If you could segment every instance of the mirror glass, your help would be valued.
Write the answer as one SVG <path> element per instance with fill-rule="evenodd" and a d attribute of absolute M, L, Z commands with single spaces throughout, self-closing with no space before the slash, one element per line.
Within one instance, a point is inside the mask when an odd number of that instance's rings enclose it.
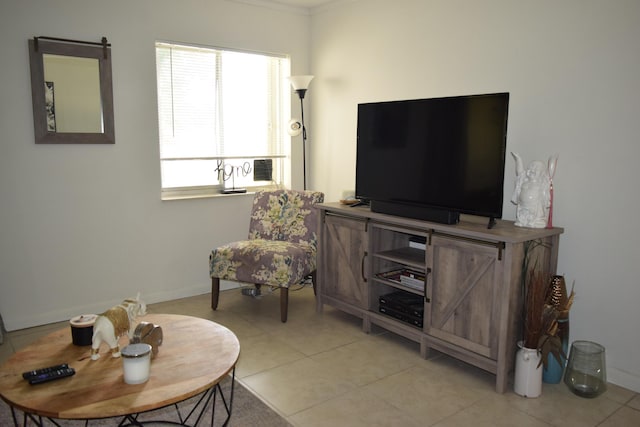
<path fill-rule="evenodd" d="M 102 116 L 102 107 L 100 95 L 99 64 L 97 59 L 64 56 L 60 55 L 44 54 L 43 59 L 46 109 L 47 115 L 47 132 L 78 132 L 103 133 Z"/>
<path fill-rule="evenodd" d="M 34 119 L 35 142 L 39 144 L 61 144 L 76 143 L 83 144 L 106 143 L 115 143 L 111 70 L 111 51 L 103 37 L 103 43 L 56 41 L 61 39 L 39 37 L 29 41 L 33 109 Z"/>

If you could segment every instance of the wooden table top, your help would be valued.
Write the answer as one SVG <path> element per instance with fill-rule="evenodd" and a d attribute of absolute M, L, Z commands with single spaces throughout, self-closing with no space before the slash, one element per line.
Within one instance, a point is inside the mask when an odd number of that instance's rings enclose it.
<path fill-rule="evenodd" d="M 234 367 L 238 359 L 240 348 L 238 339 L 229 329 L 212 321 L 188 316 L 161 314 L 149 314 L 136 319 L 160 325 L 163 332 L 163 342 L 156 357 L 151 360 L 150 379 L 142 384 L 132 385 L 124 383 L 123 375 L 122 358 L 113 358 L 104 345 L 101 349 L 101 358 L 93 361 L 89 358 L 91 346 L 81 347 L 73 345 L 70 327 L 51 333 L 13 355 L 0 369 L 0 395 L 7 403 L 20 410 L 47 417 L 63 419 L 86 419 L 128 415 L 155 409 L 184 400 L 212 387 L 225 377 Z M 54 365 L 66 363 L 77 371 L 74 376 L 32 386 L 21 377 L 23 372 Z M 121 341 L 121 348 L 129 342 L 126 336 Z"/>

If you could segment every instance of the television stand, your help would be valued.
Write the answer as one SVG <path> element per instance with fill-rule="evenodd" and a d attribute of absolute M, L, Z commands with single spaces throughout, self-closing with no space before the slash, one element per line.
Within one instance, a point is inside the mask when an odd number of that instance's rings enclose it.
<path fill-rule="evenodd" d="M 490 217 L 488 221 L 487 229 L 492 229 L 496 224 L 496 219 L 494 217 Z"/>
<path fill-rule="evenodd" d="M 556 273 L 559 240 L 563 228 L 535 229 L 516 227 L 512 221 L 501 221 L 490 231 L 483 220 L 463 216 L 458 224 L 449 225 L 377 213 L 363 207 L 353 209 L 338 203 L 317 204 L 320 214 L 318 238 L 316 294 L 317 311 L 322 311 L 325 304 L 360 318 L 364 333 L 371 333 L 373 324 L 419 344 L 421 357 L 427 358 L 434 349 L 494 374 L 496 392 L 503 393 L 507 390 L 517 348 L 522 332 L 522 281 L 534 268 L 543 274 L 551 275 Z M 392 297 L 411 302 L 401 306 L 390 302 Z M 425 241 L 424 246 L 416 245 L 416 241 Z"/>

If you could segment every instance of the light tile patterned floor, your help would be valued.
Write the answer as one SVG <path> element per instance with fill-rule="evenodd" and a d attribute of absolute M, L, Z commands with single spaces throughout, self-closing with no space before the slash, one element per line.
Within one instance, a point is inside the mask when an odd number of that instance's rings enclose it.
<path fill-rule="evenodd" d="M 290 290 L 289 321 L 283 325 L 279 319 L 279 295 L 277 291 L 257 299 L 241 295 L 239 290 L 223 291 L 220 297 L 219 309 L 215 312 L 210 309 L 210 294 L 150 305 L 149 312 L 185 314 L 206 318 L 223 324 L 235 332 L 241 343 L 241 354 L 236 373 L 239 380 L 295 426 L 305 427 L 328 426 L 439 426 L 536 426 L 602 426 L 606 427 L 640 426 L 640 394 L 612 385 L 605 394 L 595 399 L 586 399 L 575 396 L 562 384 L 554 385 L 544 384 L 542 396 L 535 399 L 522 398 L 510 391 L 502 395 L 495 393 L 493 376 L 481 370 L 440 354 L 427 360 L 420 359 L 418 345 L 380 329 L 368 335 L 361 332 L 361 320 L 328 307 L 320 314 L 315 313 L 315 301 L 312 289 Z M 6 360 L 13 352 L 37 338 L 67 324 L 63 322 L 9 333 L 0 349 L 0 361 Z"/>

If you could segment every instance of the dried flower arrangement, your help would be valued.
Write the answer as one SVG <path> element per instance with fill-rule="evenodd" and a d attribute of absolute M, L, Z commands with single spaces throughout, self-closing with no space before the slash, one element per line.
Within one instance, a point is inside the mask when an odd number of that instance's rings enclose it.
<path fill-rule="evenodd" d="M 524 307 L 525 311 L 524 326 L 524 347 L 538 350 L 541 355 L 540 363 L 547 367 L 548 355 L 552 354 L 561 365 L 562 358 L 566 358 L 562 345 L 562 338 L 559 334 L 559 320 L 567 320 L 575 295 L 572 285 L 571 295 L 567 296 L 563 276 L 549 276 L 533 269 L 529 272 L 528 281 L 525 291 Z"/>
<path fill-rule="evenodd" d="M 525 308 L 524 329 L 524 347 L 532 349 L 538 348 L 538 344 L 543 332 L 543 316 L 546 298 L 548 283 L 548 277 L 532 269 L 529 273 L 529 279 L 525 291 L 524 310 Z"/>

